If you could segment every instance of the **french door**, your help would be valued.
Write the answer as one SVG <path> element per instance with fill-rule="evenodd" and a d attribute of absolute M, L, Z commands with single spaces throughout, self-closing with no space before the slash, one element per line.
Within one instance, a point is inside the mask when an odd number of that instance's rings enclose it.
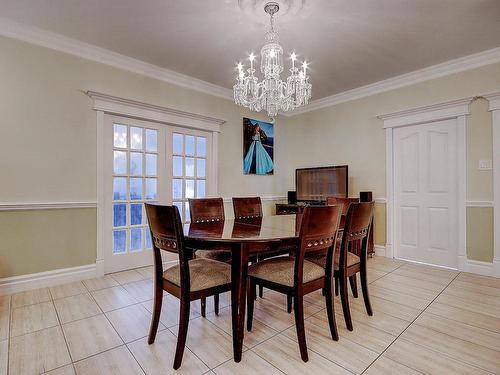
<path fill-rule="evenodd" d="M 394 129 L 394 195 L 395 254 L 397 258 L 430 264 L 457 268 L 458 256 L 458 178 L 457 127 L 456 120 L 446 120 Z"/>
<path fill-rule="evenodd" d="M 174 204 L 178 207 L 184 222 L 190 221 L 187 199 L 207 196 L 214 194 L 212 177 L 213 173 L 211 160 L 212 148 L 211 133 L 121 117 L 106 115 L 105 128 L 106 155 L 104 168 L 107 181 L 104 188 L 104 225 L 105 273 L 151 265 L 153 259 L 151 238 L 144 207 L 145 202 L 167 204 Z M 164 260 L 176 260 L 176 256 L 167 256 Z"/>

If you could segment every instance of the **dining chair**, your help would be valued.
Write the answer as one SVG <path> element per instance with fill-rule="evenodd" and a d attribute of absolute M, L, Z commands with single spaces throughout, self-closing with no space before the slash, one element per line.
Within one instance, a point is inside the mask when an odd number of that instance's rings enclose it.
<path fill-rule="evenodd" d="M 225 219 L 223 198 L 198 198 L 196 199 L 188 199 L 190 210 L 191 223 L 199 224 L 200 223 L 206 223 L 223 222 Z M 231 254 L 230 250 L 220 249 L 202 250 L 198 249 L 194 249 L 195 253 L 195 257 L 200 258 L 210 259 L 227 263 L 231 263 Z M 214 294 L 214 306 L 215 312 L 218 316 L 219 308 L 219 294 Z M 206 299 L 201 297 L 201 315 L 206 318 Z"/>
<path fill-rule="evenodd" d="M 144 203 L 152 238 L 154 259 L 154 293 L 153 312 L 148 340 L 148 344 L 154 343 L 158 329 L 164 290 L 180 299 L 180 311 L 176 350 L 173 368 L 178 369 L 181 365 L 187 335 L 190 312 L 190 302 L 195 300 L 231 290 L 231 272 L 230 265 L 222 262 L 204 258 L 193 259 L 193 250 L 185 247 L 183 230 L 179 212 L 177 206 L 164 206 Z M 161 255 L 161 251 L 177 253 L 179 258 L 179 263 L 164 270 Z"/>
<path fill-rule="evenodd" d="M 361 203 L 350 203 L 347 213 L 339 251 L 335 252 L 334 263 L 334 272 L 335 282 L 340 285 L 340 294 L 346 327 L 351 332 L 353 328 L 349 305 L 347 283 L 347 279 L 356 278 L 356 274 L 360 272 L 361 287 L 366 310 L 368 315 L 372 316 L 373 314 L 369 298 L 367 278 L 367 250 L 369 234 L 371 229 L 373 214 L 373 202 L 365 202 Z M 326 268 L 328 265 L 328 259 L 327 254 L 316 253 L 306 258 L 309 260 Z M 357 241 L 361 242 L 360 251 L 357 255 L 352 252 L 352 244 Z"/>
<path fill-rule="evenodd" d="M 342 237 L 343 230 L 345 223 L 346 217 L 349 207 L 351 203 L 357 203 L 361 200 L 359 198 L 351 197 L 352 198 L 344 197 L 327 197 L 326 202 L 327 205 L 342 205 L 342 214 L 340 223 L 339 228 L 339 234 L 337 238 L 337 251 L 339 251 Z M 354 298 L 358 298 L 357 277 L 350 277 L 349 281 Z M 361 246 L 360 241 L 355 241 L 351 244 L 352 252 L 358 254 Z M 339 292 L 339 284 L 335 282 L 335 295 L 338 296 Z"/>
<path fill-rule="evenodd" d="M 333 296 L 333 263 L 335 243 L 341 212 L 341 206 L 317 206 L 305 208 L 302 216 L 299 234 L 298 248 L 294 256 L 275 257 L 258 262 L 250 266 L 248 271 L 249 279 L 247 300 L 248 304 L 247 330 L 251 331 L 252 327 L 254 304 L 254 296 L 256 292 L 256 285 L 261 285 L 273 290 L 293 297 L 295 322 L 301 357 L 304 362 L 308 362 L 308 356 L 304 326 L 304 314 L 303 299 L 304 295 L 320 289 L 325 289 L 325 300 L 331 336 L 333 340 L 338 341 L 338 334 L 335 319 Z M 327 249 L 327 260 L 324 267 L 304 259 L 306 254 Z"/>
<path fill-rule="evenodd" d="M 263 216 L 262 210 L 261 197 L 233 197 L 232 199 L 235 219 L 247 219 L 258 218 Z"/>

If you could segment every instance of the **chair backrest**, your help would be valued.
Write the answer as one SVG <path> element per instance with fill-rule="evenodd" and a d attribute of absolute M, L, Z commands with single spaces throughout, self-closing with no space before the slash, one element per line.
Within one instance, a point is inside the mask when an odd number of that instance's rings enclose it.
<path fill-rule="evenodd" d="M 239 219 L 258 218 L 263 216 L 262 211 L 262 206 L 260 197 L 232 197 L 234 211 L 235 219 Z"/>
<path fill-rule="evenodd" d="M 222 221 L 225 219 L 224 212 L 224 206 L 222 198 L 202 198 L 200 199 L 189 199 L 191 222 L 196 223 Z"/>
<path fill-rule="evenodd" d="M 335 246 L 336 238 L 341 216 L 341 205 L 328 205 L 326 206 L 309 206 L 304 209 L 301 220 L 299 235 L 299 248 L 296 254 L 295 269 L 295 287 L 302 288 L 303 272 L 304 255 L 308 252 L 318 251 L 327 249 L 327 272 L 332 271 L 333 263 L 333 254 Z"/>
<path fill-rule="evenodd" d="M 190 280 L 189 275 L 189 260 L 192 259 L 192 250 L 184 247 L 184 237 L 180 215 L 177 207 L 145 203 L 145 209 L 151 233 L 153 246 L 155 275 L 155 282 L 162 282 L 163 266 L 161 254 L 161 250 L 177 253 L 179 256 L 180 269 L 181 289 L 189 291 Z"/>
<path fill-rule="evenodd" d="M 358 254 L 364 263 L 365 259 L 366 261 L 368 240 L 372 223 L 374 202 L 359 202 L 350 204 L 346 217 L 340 250 L 339 267 L 346 267 L 347 263 L 347 251 L 349 251 L 352 245 L 361 243 L 359 250 L 360 254 Z M 357 251 L 359 247 L 356 245 Z"/>
<path fill-rule="evenodd" d="M 346 215 L 350 204 L 359 202 L 359 198 L 355 198 L 337 197 L 327 197 L 326 204 L 329 205 L 342 205 L 342 215 Z"/>

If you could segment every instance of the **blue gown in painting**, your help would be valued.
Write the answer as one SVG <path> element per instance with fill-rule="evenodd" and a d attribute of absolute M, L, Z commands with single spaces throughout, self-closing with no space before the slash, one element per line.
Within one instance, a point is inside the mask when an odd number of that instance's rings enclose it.
<path fill-rule="evenodd" d="M 274 168 L 272 159 L 266 151 L 261 141 L 260 134 L 259 133 L 252 135 L 252 142 L 246 155 L 244 159 L 244 173 L 247 174 L 250 172 L 253 161 L 255 157 L 255 166 L 256 174 L 262 175 L 271 172 Z"/>

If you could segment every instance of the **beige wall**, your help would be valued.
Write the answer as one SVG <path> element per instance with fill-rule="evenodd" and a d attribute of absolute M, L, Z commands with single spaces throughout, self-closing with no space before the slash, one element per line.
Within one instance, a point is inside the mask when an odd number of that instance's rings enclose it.
<path fill-rule="evenodd" d="M 292 117 L 287 122 L 289 147 L 295 151 L 289 155 L 287 188 L 294 188 L 293 171 L 296 167 L 318 165 L 349 164 L 349 185 L 350 195 L 356 196 L 360 191 L 369 190 L 374 191 L 374 197 L 385 197 L 385 133 L 382 127 L 382 121 L 377 119 L 377 115 L 483 94 L 500 90 L 500 64 L 495 64 L 413 85 Z M 487 105 L 484 100 L 477 100 L 471 106 L 471 114 L 468 125 L 467 155 L 468 167 L 467 200 L 492 201 L 492 171 L 478 171 L 477 167 L 479 159 L 492 159 L 491 115 L 486 111 Z M 468 212 L 468 254 L 471 259 L 491 261 L 493 252 L 491 240 L 492 232 L 491 215 L 488 215 L 485 208 L 476 208 L 474 212 L 481 211 L 481 222 L 485 224 L 483 229 L 486 233 L 475 229 L 479 227 L 472 222 L 478 217 Z M 375 213 L 375 242 L 382 245 L 385 241 L 385 210 L 378 207 Z"/>

